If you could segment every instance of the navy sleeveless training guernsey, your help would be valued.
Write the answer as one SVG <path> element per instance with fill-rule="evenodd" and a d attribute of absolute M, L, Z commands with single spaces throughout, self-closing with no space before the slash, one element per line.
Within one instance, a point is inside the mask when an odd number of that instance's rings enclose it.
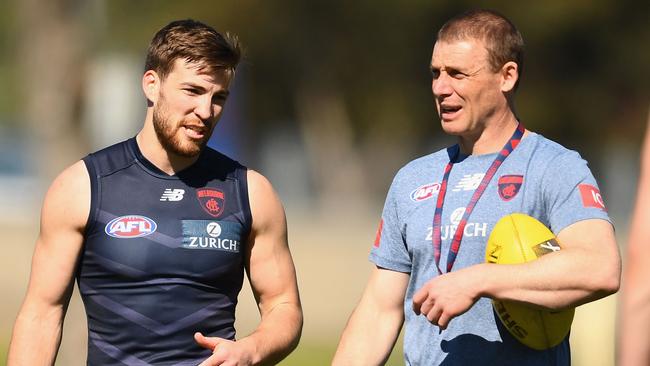
<path fill-rule="evenodd" d="M 87 156 L 83 159 L 91 177 L 91 209 L 77 275 L 77 280 L 88 318 L 88 365 L 196 365 L 212 353 L 196 344 L 192 336 L 197 330 L 206 335 L 234 339 L 235 308 L 243 280 L 246 243 L 251 224 L 245 167 L 216 151 L 206 147 L 194 164 L 173 176 L 165 174 L 145 158 L 133 138 Z"/>

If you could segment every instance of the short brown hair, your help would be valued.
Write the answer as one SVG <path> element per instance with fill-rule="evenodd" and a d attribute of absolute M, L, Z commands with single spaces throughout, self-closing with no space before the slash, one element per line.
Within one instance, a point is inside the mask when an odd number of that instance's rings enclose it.
<path fill-rule="evenodd" d="M 479 9 L 466 12 L 455 17 L 446 22 L 439 31 L 436 40 L 446 42 L 473 39 L 483 41 L 488 52 L 488 60 L 493 72 L 498 71 L 506 62 L 513 61 L 518 65 L 518 72 L 519 76 L 518 83 L 523 71 L 524 55 L 524 42 L 520 33 L 513 23 L 504 16 L 492 10 Z"/>
<path fill-rule="evenodd" d="M 156 33 L 149 45 L 145 63 L 145 70 L 155 70 L 163 80 L 171 71 L 175 61 L 180 59 L 199 64 L 202 71 L 211 74 L 223 70 L 233 75 L 241 57 L 241 48 L 237 37 L 227 33 L 223 35 L 204 23 L 190 19 L 185 19 L 171 22 Z"/>

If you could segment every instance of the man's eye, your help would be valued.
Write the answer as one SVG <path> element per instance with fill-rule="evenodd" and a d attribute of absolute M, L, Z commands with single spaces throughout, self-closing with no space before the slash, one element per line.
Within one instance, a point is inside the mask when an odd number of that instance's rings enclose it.
<path fill-rule="evenodd" d="M 183 89 L 186 93 L 191 95 L 195 95 L 199 94 L 198 90 L 196 89 L 188 88 L 184 88 L 186 89 Z"/>
<path fill-rule="evenodd" d="M 432 74 L 433 79 L 438 79 L 440 75 L 440 71 L 438 70 L 433 70 L 432 68 L 431 72 L 431 76 Z"/>
<path fill-rule="evenodd" d="M 217 95 L 213 96 L 213 103 L 218 104 L 223 104 L 227 98 L 227 96 L 225 95 Z"/>
<path fill-rule="evenodd" d="M 466 77 L 467 77 L 467 75 L 459 71 L 450 71 L 449 74 L 452 78 L 457 79 L 462 79 Z"/>

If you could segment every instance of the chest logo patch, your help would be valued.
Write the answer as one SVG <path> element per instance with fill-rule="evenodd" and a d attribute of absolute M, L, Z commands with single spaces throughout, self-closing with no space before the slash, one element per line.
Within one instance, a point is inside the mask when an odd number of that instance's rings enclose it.
<path fill-rule="evenodd" d="M 476 190 L 479 186 L 482 180 L 486 173 L 475 173 L 473 174 L 464 175 L 452 190 L 452 191 L 456 192 L 465 191 L 471 191 Z"/>
<path fill-rule="evenodd" d="M 156 231 L 157 225 L 154 220 L 144 216 L 134 215 L 128 215 L 124 216 L 118 217 L 109 222 L 105 227 L 105 232 L 110 236 L 124 239 L 142 237 L 147 236 Z"/>
<path fill-rule="evenodd" d="M 523 183 L 523 175 L 504 175 L 499 178 L 498 183 L 498 193 L 501 199 L 505 201 L 509 201 L 513 199 L 518 193 Z"/>
<path fill-rule="evenodd" d="M 243 234 L 243 228 L 240 223 L 233 222 L 206 220 L 182 220 L 182 228 L 183 232 L 182 247 L 186 249 L 209 250 L 214 250 L 235 253 L 240 253 L 240 241 Z"/>
<path fill-rule="evenodd" d="M 411 200 L 418 202 L 426 200 L 432 197 L 437 194 L 440 190 L 441 184 L 439 183 L 432 183 L 423 185 L 411 192 L 410 196 Z"/>
<path fill-rule="evenodd" d="M 223 212 L 225 205 L 225 194 L 220 190 L 212 188 L 197 189 L 197 198 L 201 206 L 207 213 L 216 218 L 220 216 Z"/>
<path fill-rule="evenodd" d="M 160 197 L 160 201 L 181 201 L 183 198 L 185 191 L 182 189 L 174 189 L 166 188 Z"/>

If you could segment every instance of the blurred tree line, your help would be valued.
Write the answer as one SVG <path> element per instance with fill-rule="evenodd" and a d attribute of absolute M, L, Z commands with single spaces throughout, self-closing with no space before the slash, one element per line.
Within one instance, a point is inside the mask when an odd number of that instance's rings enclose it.
<path fill-rule="evenodd" d="M 430 89 L 429 61 L 436 30 L 451 16 L 468 9 L 482 7 L 498 10 L 515 21 L 527 44 L 525 70 L 517 101 L 519 114 L 526 126 L 581 152 L 594 164 L 603 145 L 621 143 L 639 145 L 649 107 L 650 63 L 650 2 L 630 0 L 552 0 L 540 2 L 483 1 L 289 0 L 192 1 L 67 0 L 12 0 L 0 3 L 0 82 L 4 89 L 0 102 L 0 124 L 27 129 L 39 154 L 51 158 L 38 168 L 47 178 L 86 153 L 80 109 L 84 102 L 89 61 L 110 53 L 128 53 L 143 61 L 147 44 L 157 29 L 174 19 L 191 17 L 238 35 L 246 49 L 246 60 L 235 83 L 243 90 L 245 162 L 254 167 L 261 157 L 258 147 L 279 131 L 291 131 L 304 149 L 314 190 L 335 194 L 342 185 L 354 193 L 363 190 L 372 195 L 383 195 L 395 170 L 409 160 L 452 142 L 441 134 Z"/>

